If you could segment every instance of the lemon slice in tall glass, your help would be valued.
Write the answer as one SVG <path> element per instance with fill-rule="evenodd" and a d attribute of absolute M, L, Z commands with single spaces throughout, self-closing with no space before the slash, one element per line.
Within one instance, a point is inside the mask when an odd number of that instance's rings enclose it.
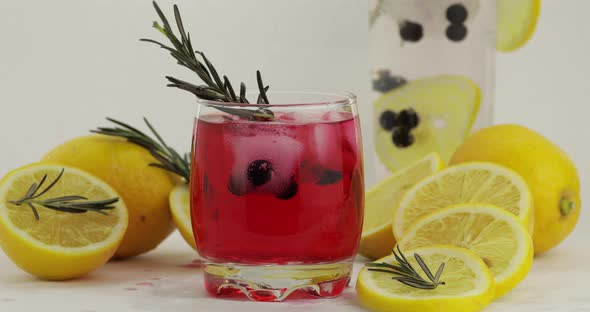
<path fill-rule="evenodd" d="M 375 121 L 375 141 L 376 151 L 382 163 L 393 172 L 405 167 L 428 154 L 435 152 L 439 154 L 444 163 L 448 162 L 453 152 L 463 141 L 469 133 L 478 113 L 481 99 L 480 88 L 470 79 L 464 76 L 446 75 L 440 75 L 421 79 L 410 82 L 383 95 L 374 103 Z M 402 128 L 396 126 L 393 116 L 397 116 L 411 109 L 415 114 L 414 128 L 409 131 L 410 141 L 400 142 L 397 136 Z"/>

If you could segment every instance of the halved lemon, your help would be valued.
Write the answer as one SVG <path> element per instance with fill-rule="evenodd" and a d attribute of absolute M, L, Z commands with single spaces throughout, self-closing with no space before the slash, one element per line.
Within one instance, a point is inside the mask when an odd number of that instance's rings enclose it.
<path fill-rule="evenodd" d="M 430 175 L 438 171 L 444 166 L 437 153 L 432 153 L 410 165 L 408 167 L 397 172 L 368 191 L 365 196 L 364 222 L 359 250 L 359 253 L 371 259 L 376 259 L 389 255 L 396 242 L 391 230 L 392 222 L 392 217 L 400 202 L 403 195 L 415 184 Z"/>
<path fill-rule="evenodd" d="M 382 272 L 369 271 L 366 267 L 360 272 L 356 286 L 359 300 L 364 305 L 374 311 L 394 311 L 398 312 L 431 311 L 461 311 L 466 312 L 479 311 L 489 304 L 494 296 L 494 284 L 493 277 L 484 262 L 478 256 L 466 249 L 443 245 L 426 247 L 403 251 L 408 261 L 425 280 L 427 278 L 416 261 L 413 255 L 418 254 L 431 271 L 435 272 L 441 263 L 445 264 L 440 280 L 445 285 L 440 285 L 433 289 L 421 289 L 410 287 L 392 279 L 392 275 Z M 377 263 L 383 262 L 398 265 L 394 255 L 375 261 Z"/>
<path fill-rule="evenodd" d="M 498 0 L 497 9 L 497 29 L 496 46 L 499 51 L 508 52 L 515 50 L 523 46 L 532 36 L 535 31 L 541 6 L 541 0 Z"/>
<path fill-rule="evenodd" d="M 184 239 L 193 249 L 197 250 L 196 243 L 194 237 L 191 223 L 190 200 L 190 194 L 188 185 L 184 184 L 181 184 L 174 187 L 170 194 L 169 198 L 171 213 L 175 224 Z"/>
<path fill-rule="evenodd" d="M 520 175 L 508 168 L 491 163 L 483 162 L 472 162 L 449 167 L 417 183 L 412 189 L 407 192 L 393 218 L 393 230 L 395 237 L 399 240 L 411 225 L 420 218 L 428 214 L 452 205 L 468 203 L 479 203 L 490 204 L 501 207 L 517 216 L 523 224 L 527 225 L 532 234 L 534 223 L 532 197 L 527 184 Z"/>
<path fill-rule="evenodd" d="M 0 245 L 8 257 L 20 268 L 41 278 L 53 280 L 64 280 L 81 276 L 103 265 L 112 257 L 122 240 L 128 224 L 127 210 L 118 193 L 102 180 L 86 172 L 72 167 L 45 163 L 26 166 L 15 170 L 6 175 L 0 182 Z M 27 204 L 17 205 L 10 202 L 20 200 L 26 194 L 33 183 L 40 183 L 44 175 L 48 176 L 40 191 L 49 185 L 60 173 L 63 168 L 64 173 L 57 183 L 37 200 L 46 200 L 58 197 L 73 195 L 83 196 L 90 200 L 100 200 L 119 198 L 118 202 L 113 204 L 114 209 L 106 210 L 104 214 L 90 211 L 83 213 L 72 213 L 52 210 L 34 203 L 39 217 L 37 221 L 31 208 Z"/>
<path fill-rule="evenodd" d="M 374 103 L 375 121 L 375 144 L 378 156 L 383 164 L 393 172 L 401 169 L 432 152 L 437 152 L 446 164 L 454 151 L 469 133 L 479 110 L 481 96 L 480 89 L 471 79 L 461 76 L 442 75 L 415 80 L 385 94 Z M 418 126 L 409 132 L 413 139 L 413 143 L 405 147 L 396 145 L 394 137 L 396 129 L 391 122 L 383 124 L 384 117 L 396 115 L 407 109 L 413 109 L 418 117 Z"/>
<path fill-rule="evenodd" d="M 515 287 L 529 273 L 533 258 L 533 247 L 531 237 L 518 218 L 504 209 L 490 205 L 467 204 L 450 207 L 430 214 L 416 222 L 407 232 L 397 245 L 403 250 L 410 250 L 425 246 L 441 244 L 448 244 L 469 249 L 479 256 L 489 268 L 494 278 L 496 286 L 496 297 L 502 296 Z"/>

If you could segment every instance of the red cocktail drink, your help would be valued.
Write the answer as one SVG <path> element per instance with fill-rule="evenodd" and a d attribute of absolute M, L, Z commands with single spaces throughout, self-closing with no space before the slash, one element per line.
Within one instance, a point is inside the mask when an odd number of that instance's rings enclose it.
<path fill-rule="evenodd" d="M 206 264 L 205 270 L 207 287 L 210 292 L 217 294 L 241 292 L 256 300 L 281 300 L 294 290 L 300 290 L 320 296 L 328 297 L 338 295 L 349 279 L 351 262 L 357 250 L 362 227 L 364 191 L 360 132 L 353 99 L 342 98 L 341 103 L 332 104 L 286 105 L 269 106 L 274 116 L 274 120 L 255 120 L 214 111 L 198 115 L 195 125 L 191 187 L 191 205 L 193 228 L 199 252 Z"/>

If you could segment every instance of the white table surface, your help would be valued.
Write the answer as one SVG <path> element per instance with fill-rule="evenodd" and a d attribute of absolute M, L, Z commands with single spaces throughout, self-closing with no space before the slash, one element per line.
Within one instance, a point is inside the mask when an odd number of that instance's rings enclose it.
<path fill-rule="evenodd" d="M 261 303 L 242 300 L 214 298 L 205 293 L 201 269 L 189 266 L 195 258 L 194 254 L 176 232 L 156 250 L 140 257 L 125 261 L 112 262 L 82 279 L 64 282 L 50 282 L 40 280 L 25 273 L 12 264 L 4 255 L 0 254 L 0 311 L 37 311 L 44 310 L 65 312 L 134 311 L 290 311 L 365 311 L 358 303 L 353 286 L 349 287 L 342 296 L 336 299 L 317 299 L 293 300 L 280 303 Z M 517 288 L 485 309 L 486 312 L 522 311 L 527 312 L 590 312 L 590 292 L 587 281 L 590 277 L 590 254 L 582 237 L 577 237 L 542 257 L 536 258 L 531 272 Z M 360 258 L 355 268 L 355 274 L 362 265 Z"/>

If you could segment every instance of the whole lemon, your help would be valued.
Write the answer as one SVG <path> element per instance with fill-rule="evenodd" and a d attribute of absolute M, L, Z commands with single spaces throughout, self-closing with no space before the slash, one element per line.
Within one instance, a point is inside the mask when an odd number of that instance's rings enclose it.
<path fill-rule="evenodd" d="M 490 161 L 511 168 L 520 174 L 528 184 L 533 196 L 535 220 L 535 227 L 533 237 L 535 253 L 537 255 L 547 251 L 556 246 L 568 236 L 577 224 L 581 208 L 580 185 L 578 174 L 573 161 L 556 145 L 541 135 L 523 126 L 510 124 L 492 126 L 478 131 L 466 139 L 464 143 L 457 149 L 451 159 L 450 164 L 472 161 Z"/>
<path fill-rule="evenodd" d="M 175 177 L 161 169 L 148 166 L 157 161 L 147 150 L 123 139 L 101 135 L 90 135 L 73 139 L 58 146 L 43 157 L 43 161 L 67 165 L 81 169 L 91 173 L 102 179 L 114 188 L 122 197 L 127 206 L 129 217 L 129 224 L 122 242 L 115 254 L 115 258 L 124 258 L 138 255 L 154 249 L 175 229 L 170 212 L 168 197 L 176 181 Z"/>

